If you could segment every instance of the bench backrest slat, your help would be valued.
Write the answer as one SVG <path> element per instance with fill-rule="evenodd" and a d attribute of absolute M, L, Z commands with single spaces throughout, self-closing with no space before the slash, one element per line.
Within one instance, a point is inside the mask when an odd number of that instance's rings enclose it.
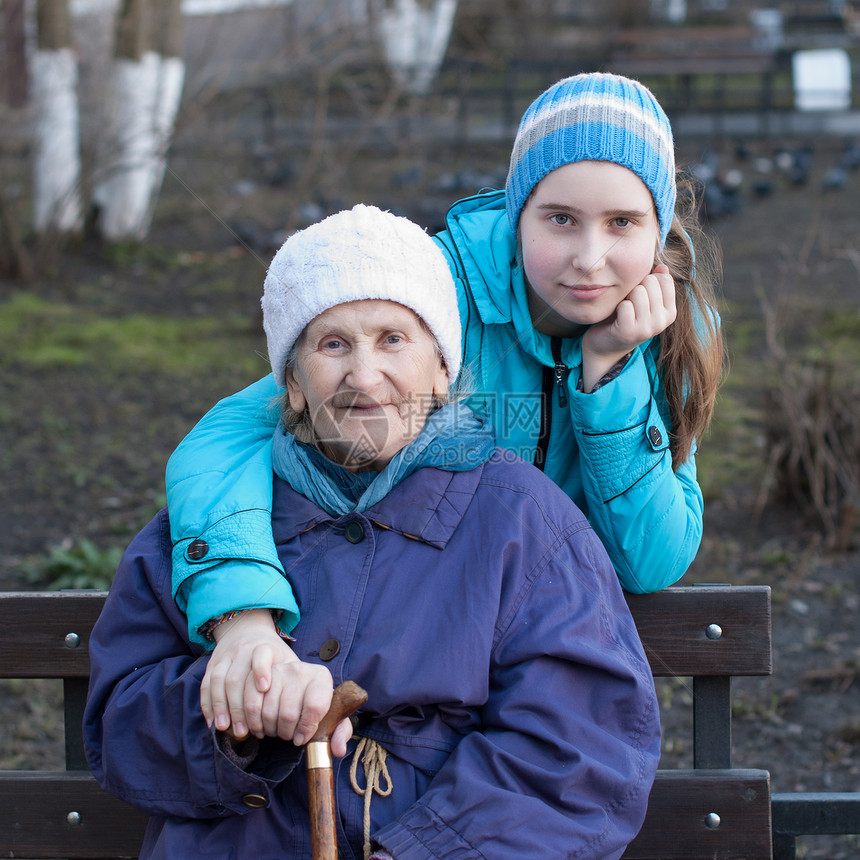
<path fill-rule="evenodd" d="M 628 595 L 627 600 L 655 676 L 697 676 L 768 675 L 772 673 L 772 653 L 770 588 L 766 586 L 696 587 L 671 588 L 653 595 Z M 717 635 L 711 625 L 717 625 L 721 632 L 718 638 L 709 638 L 708 630 Z"/>
<path fill-rule="evenodd" d="M 766 675 L 772 673 L 772 656 L 770 635 L 770 589 L 765 586 L 736 586 L 724 588 L 676 587 L 653 595 L 628 595 L 627 599 L 655 676 Z M 43 677 L 54 678 L 89 675 L 87 642 L 104 600 L 104 592 L 11 592 L 0 595 L 0 628 L 6 634 L 0 642 L 0 677 Z M 708 639 L 708 627 L 718 624 L 722 632 L 719 639 Z M 80 643 L 76 649 L 66 645 L 67 634 L 77 634 Z"/>
<path fill-rule="evenodd" d="M 42 592 L 41 593 L 11 592 L 0 594 L 0 628 L 3 632 L 0 642 L 0 678 L 52 678 L 85 677 L 89 675 L 88 643 L 90 632 L 101 610 L 105 597 L 104 591 Z M 66 639 L 70 635 L 78 636 L 78 640 Z M 77 646 L 70 647 L 76 640 Z"/>

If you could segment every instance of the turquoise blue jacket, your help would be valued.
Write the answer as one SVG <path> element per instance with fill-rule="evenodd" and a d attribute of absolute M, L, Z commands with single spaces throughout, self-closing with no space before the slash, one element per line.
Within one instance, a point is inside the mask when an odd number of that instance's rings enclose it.
<path fill-rule="evenodd" d="M 659 343 L 657 338 L 637 348 L 618 376 L 589 395 L 577 390 L 582 364 L 580 338 L 550 338 L 532 328 L 516 240 L 506 220 L 503 191 L 485 193 L 458 202 L 448 211 L 446 230 L 435 238 L 446 253 L 457 282 L 464 341 L 464 366 L 472 376 L 470 407 L 488 416 L 495 427 L 498 445 L 539 466 L 580 507 L 605 546 L 624 590 L 637 593 L 657 591 L 681 579 L 697 552 L 701 538 L 703 499 L 697 482 L 694 454 L 674 472 L 669 449 L 670 419 L 657 366 Z M 255 606 L 285 609 L 280 627 L 288 631 L 299 615 L 275 550 L 270 523 L 272 496 L 271 437 L 277 421 L 279 390 L 271 375 L 216 405 L 181 443 L 168 462 L 167 491 L 174 550 L 173 587 L 178 604 L 188 615 L 191 634 L 210 618 L 233 609 Z"/>

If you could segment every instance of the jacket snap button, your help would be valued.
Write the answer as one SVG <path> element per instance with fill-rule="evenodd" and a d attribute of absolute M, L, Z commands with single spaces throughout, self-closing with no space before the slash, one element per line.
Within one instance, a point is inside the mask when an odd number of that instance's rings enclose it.
<path fill-rule="evenodd" d="M 196 539 L 189 544 L 186 554 L 189 559 L 194 560 L 199 560 L 205 557 L 209 550 L 208 543 L 202 539 Z"/>
<path fill-rule="evenodd" d="M 338 640 L 334 639 L 329 639 L 320 647 L 319 655 L 322 660 L 327 662 L 333 659 L 340 652 L 340 644 Z"/>
<path fill-rule="evenodd" d="M 345 538 L 351 543 L 356 544 L 362 541 L 364 536 L 364 530 L 361 524 L 356 521 L 351 521 L 345 528 Z"/>
<path fill-rule="evenodd" d="M 660 446 L 662 443 L 662 434 L 657 426 L 652 425 L 648 430 L 648 435 L 651 442 L 655 446 Z"/>
<path fill-rule="evenodd" d="M 267 802 L 266 798 L 264 796 L 257 794 L 245 794 L 242 799 L 243 804 L 251 808 L 262 808 L 266 806 Z"/>

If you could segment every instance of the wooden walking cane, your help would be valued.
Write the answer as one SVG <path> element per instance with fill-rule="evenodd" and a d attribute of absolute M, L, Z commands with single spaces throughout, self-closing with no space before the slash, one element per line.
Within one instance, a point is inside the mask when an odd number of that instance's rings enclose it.
<path fill-rule="evenodd" d="M 321 721 L 315 733 L 307 744 L 306 757 L 308 780 L 312 854 L 313 860 L 337 860 L 337 833 L 335 817 L 335 803 L 331 748 L 330 743 L 332 734 L 340 722 L 348 717 L 367 701 L 368 695 L 364 689 L 351 681 L 345 681 L 334 690 L 330 709 Z"/>

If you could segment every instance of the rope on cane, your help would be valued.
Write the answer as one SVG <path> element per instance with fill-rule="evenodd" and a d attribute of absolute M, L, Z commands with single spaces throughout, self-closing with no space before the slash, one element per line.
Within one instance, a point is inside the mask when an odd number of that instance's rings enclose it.
<path fill-rule="evenodd" d="M 371 854 L 370 831 L 370 810 L 371 798 L 374 793 L 381 797 L 389 796 L 393 788 L 386 763 L 387 751 L 374 739 L 361 737 L 352 759 L 350 771 L 350 780 L 353 790 L 364 799 L 363 831 L 364 839 L 364 860 L 369 860 Z M 366 785 L 362 788 L 358 783 L 357 772 L 359 758 L 363 767 Z M 382 789 L 383 780 L 387 787 Z"/>

